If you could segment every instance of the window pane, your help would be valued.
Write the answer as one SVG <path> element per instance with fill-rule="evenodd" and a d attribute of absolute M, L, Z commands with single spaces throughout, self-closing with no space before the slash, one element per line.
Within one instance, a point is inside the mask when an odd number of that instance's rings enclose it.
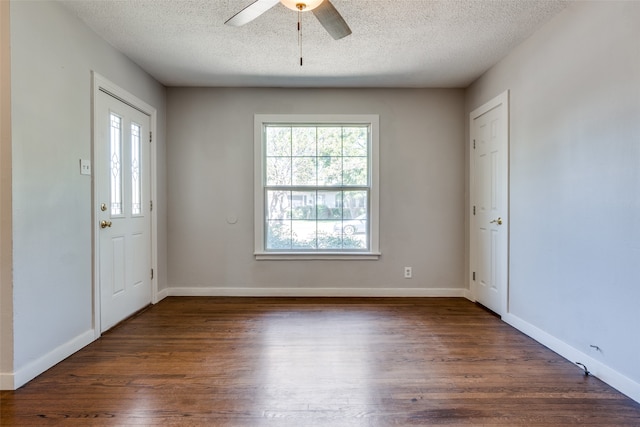
<path fill-rule="evenodd" d="M 344 220 L 342 224 L 342 231 L 344 235 L 350 236 L 352 235 L 366 233 L 367 229 L 367 219 L 365 214 L 357 217 L 353 219 L 348 220 Z"/>
<path fill-rule="evenodd" d="M 355 185 L 364 186 L 368 185 L 368 159 L 365 157 L 344 157 L 344 169 L 343 173 L 344 185 Z"/>
<path fill-rule="evenodd" d="M 131 175 L 132 195 L 131 193 L 132 201 L 132 215 L 140 215 L 142 212 L 141 206 L 142 202 L 141 196 L 140 167 L 140 137 L 141 129 L 139 125 L 132 123 L 131 128 Z"/>
<path fill-rule="evenodd" d="M 318 191 L 318 219 L 318 248 L 325 250 L 338 250 L 342 249 L 342 233 L 341 228 L 343 212 L 343 191 Z"/>
<path fill-rule="evenodd" d="M 353 219 L 367 213 L 367 191 L 345 191 L 343 197 L 343 205 L 344 213 L 343 217 L 346 219 Z"/>
<path fill-rule="evenodd" d="M 271 186 L 276 186 L 291 185 L 291 157 L 270 157 L 266 159 L 266 185 Z"/>
<path fill-rule="evenodd" d="M 342 191 L 317 191 L 317 219 L 342 219 Z"/>
<path fill-rule="evenodd" d="M 293 127 L 292 134 L 292 156 L 316 156 L 316 127 Z"/>
<path fill-rule="evenodd" d="M 341 250 L 343 245 L 342 230 L 341 231 L 342 221 L 328 220 L 326 221 L 318 221 L 318 248 L 325 250 Z"/>
<path fill-rule="evenodd" d="M 342 127 L 319 127 L 317 131 L 317 156 L 342 156 Z"/>
<path fill-rule="evenodd" d="M 316 240 L 316 221 L 312 220 L 292 220 L 292 249 L 316 249 L 317 245 Z"/>
<path fill-rule="evenodd" d="M 274 127 L 270 126 L 266 128 L 266 156 L 291 156 L 291 127 Z"/>
<path fill-rule="evenodd" d="M 292 185 L 299 186 L 307 186 L 305 185 L 315 186 L 317 181 L 316 176 L 316 158 L 312 157 L 299 157 L 297 158 L 293 158 Z"/>
<path fill-rule="evenodd" d="M 318 186 L 339 186 L 343 184 L 343 173 L 342 169 L 343 161 L 343 157 L 318 157 Z"/>
<path fill-rule="evenodd" d="M 365 218 L 361 219 L 350 220 L 343 223 L 343 249 L 366 249 L 368 240 L 368 222 Z"/>
<path fill-rule="evenodd" d="M 368 127 L 345 127 L 343 130 L 343 156 L 368 156 Z"/>
<path fill-rule="evenodd" d="M 123 211 L 122 188 L 122 119 L 112 113 L 110 116 L 111 123 L 110 130 L 110 149 L 111 189 L 111 215 L 122 215 Z"/>
<path fill-rule="evenodd" d="M 344 220 L 333 229 L 342 236 L 342 248 L 351 250 L 362 249 L 367 249 L 369 240 L 369 217 L 367 199 L 367 191 L 345 191 L 343 197 L 344 206 L 343 210 L 344 214 Z"/>
<path fill-rule="evenodd" d="M 316 217 L 316 191 L 310 191 L 308 192 L 293 192 L 291 200 L 292 210 L 292 218 L 299 220 L 314 220 Z"/>
<path fill-rule="evenodd" d="M 279 250 L 291 249 L 292 246 L 290 221 L 274 220 L 269 220 L 266 224 L 266 249 Z"/>
<path fill-rule="evenodd" d="M 291 219 L 291 192 L 287 191 L 280 191 L 268 190 L 266 200 L 267 204 L 266 209 L 267 213 L 265 218 L 269 219 Z"/>

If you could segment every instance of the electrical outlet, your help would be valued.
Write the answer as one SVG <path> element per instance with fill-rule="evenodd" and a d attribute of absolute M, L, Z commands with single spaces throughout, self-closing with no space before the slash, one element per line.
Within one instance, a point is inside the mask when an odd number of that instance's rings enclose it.
<path fill-rule="evenodd" d="M 413 278 L 412 277 L 412 267 L 404 267 L 404 278 L 409 279 Z"/>

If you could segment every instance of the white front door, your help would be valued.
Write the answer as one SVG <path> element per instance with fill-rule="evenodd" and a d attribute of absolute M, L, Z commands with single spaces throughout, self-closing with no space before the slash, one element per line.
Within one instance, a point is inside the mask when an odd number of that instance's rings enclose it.
<path fill-rule="evenodd" d="M 142 308 L 151 303 L 151 238 L 150 197 L 150 116 L 102 91 L 98 91 L 95 107 L 96 138 L 94 150 L 96 223 L 98 229 L 96 250 L 98 250 L 96 272 L 100 297 L 100 331 L 103 332 Z"/>
<path fill-rule="evenodd" d="M 471 113 L 470 119 L 471 139 L 471 233 L 470 231 L 472 287 L 476 301 L 500 315 L 507 313 L 508 274 L 508 93 L 505 93 Z"/>

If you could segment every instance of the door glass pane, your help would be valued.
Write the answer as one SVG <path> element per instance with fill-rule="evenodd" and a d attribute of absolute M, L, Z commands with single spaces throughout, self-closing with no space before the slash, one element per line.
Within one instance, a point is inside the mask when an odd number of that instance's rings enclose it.
<path fill-rule="evenodd" d="M 112 113 L 110 116 L 111 127 L 110 125 L 110 167 L 111 195 L 110 199 L 111 203 L 111 215 L 122 215 L 123 212 L 122 188 L 122 119 Z"/>
<path fill-rule="evenodd" d="M 131 128 L 131 179 L 132 191 L 131 195 L 132 199 L 132 215 L 140 215 L 142 212 L 141 206 L 142 202 L 141 198 L 140 165 L 140 137 L 141 129 L 139 125 L 132 123 Z"/>

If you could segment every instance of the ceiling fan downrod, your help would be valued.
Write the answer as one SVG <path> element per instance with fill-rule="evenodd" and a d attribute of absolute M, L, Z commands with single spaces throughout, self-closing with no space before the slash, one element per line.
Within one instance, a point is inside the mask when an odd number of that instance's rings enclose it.
<path fill-rule="evenodd" d="M 302 3 L 298 3 L 297 2 L 296 7 L 298 10 L 298 41 L 300 53 L 300 65 L 302 68 L 303 64 L 302 43 L 302 13 L 306 7 L 306 4 Z"/>

